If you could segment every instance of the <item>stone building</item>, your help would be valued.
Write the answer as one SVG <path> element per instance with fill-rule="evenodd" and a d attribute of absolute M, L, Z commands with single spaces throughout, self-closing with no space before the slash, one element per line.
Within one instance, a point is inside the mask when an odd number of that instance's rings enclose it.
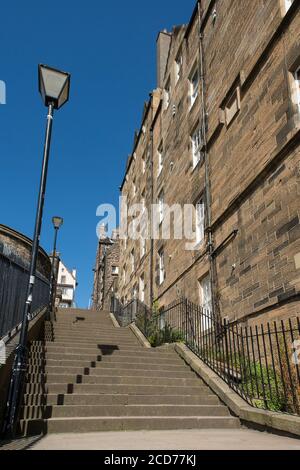
<path fill-rule="evenodd" d="M 110 310 L 111 298 L 113 294 L 116 296 L 118 295 L 119 262 L 119 239 L 117 231 L 111 237 L 101 236 L 99 240 L 96 259 L 96 265 L 94 271 L 93 302 L 92 307 L 96 310 Z"/>
<path fill-rule="evenodd" d="M 163 239 L 161 226 L 159 239 L 133 240 L 129 237 L 120 240 L 120 265 L 119 296 L 125 303 L 137 296 L 149 306 L 155 301 L 161 308 L 179 297 L 184 296 L 215 314 L 232 320 L 243 319 L 272 318 L 299 313 L 300 273 L 300 205 L 299 201 L 300 163 L 300 7 L 299 1 L 283 0 L 203 0 L 197 2 L 189 24 L 159 33 L 157 41 L 157 89 L 151 93 L 149 102 L 145 106 L 141 126 L 136 136 L 133 150 L 128 160 L 121 191 L 129 206 L 138 202 L 151 213 L 151 204 L 158 204 L 160 222 L 170 225 L 179 217 L 175 211 L 168 220 L 167 208 L 176 204 L 183 208 L 187 203 L 195 207 L 193 226 L 196 236 L 194 250 L 187 250 L 187 239 Z M 149 223 L 153 229 L 153 216 Z"/>

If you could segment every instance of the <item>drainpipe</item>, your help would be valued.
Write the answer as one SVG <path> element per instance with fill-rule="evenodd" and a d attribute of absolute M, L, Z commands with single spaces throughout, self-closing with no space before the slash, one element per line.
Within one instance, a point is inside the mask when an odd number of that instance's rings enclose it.
<path fill-rule="evenodd" d="M 199 70 L 200 76 L 199 85 L 201 88 L 200 92 L 201 100 L 200 123 L 203 142 L 203 148 L 205 167 L 205 190 L 206 210 L 207 252 L 209 257 L 210 269 L 211 297 L 212 295 L 212 310 L 213 318 L 216 318 L 217 312 L 217 308 L 216 296 L 217 298 L 216 274 L 214 256 L 214 243 L 212 230 L 211 201 L 210 167 L 209 154 L 207 150 L 207 114 L 205 97 L 206 99 L 206 86 L 204 62 L 204 56 L 203 33 L 201 30 L 201 21 L 203 13 L 201 1 L 198 1 L 199 40 L 199 55 L 200 59 L 199 64 Z"/>
<path fill-rule="evenodd" d="M 153 175 L 154 177 L 154 151 L 153 132 L 153 128 L 151 125 L 150 134 L 150 176 L 151 180 L 150 184 L 151 198 L 150 223 L 150 307 L 152 310 L 154 300 L 153 283 L 153 277 L 154 255 L 154 242 L 152 234 L 153 226 L 152 206 L 154 202 L 153 200 L 154 196 Z M 151 118 L 152 124 L 154 119 L 153 112 L 153 102 L 152 105 L 152 120 Z"/>

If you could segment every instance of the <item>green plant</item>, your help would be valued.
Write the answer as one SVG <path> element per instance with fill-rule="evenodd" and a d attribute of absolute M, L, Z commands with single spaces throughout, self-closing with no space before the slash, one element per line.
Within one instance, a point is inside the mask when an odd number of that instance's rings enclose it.
<path fill-rule="evenodd" d="M 258 362 L 250 362 L 246 368 L 246 373 L 243 381 L 241 385 L 247 391 L 255 406 L 262 409 L 268 409 L 271 411 L 284 411 L 285 404 L 282 385 L 279 376 L 273 368 L 262 365 Z"/>
<path fill-rule="evenodd" d="M 165 325 L 164 328 L 160 329 L 157 328 L 149 337 L 149 341 L 152 347 L 157 347 L 168 343 L 170 344 L 176 342 L 180 342 L 184 341 L 183 334 L 179 331 L 174 329 L 169 325 Z"/>

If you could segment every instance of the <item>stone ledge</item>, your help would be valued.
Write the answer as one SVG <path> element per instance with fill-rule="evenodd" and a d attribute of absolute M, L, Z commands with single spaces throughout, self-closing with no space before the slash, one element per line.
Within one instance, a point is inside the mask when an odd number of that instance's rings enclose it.
<path fill-rule="evenodd" d="M 111 312 L 109 313 L 111 314 L 109 314 L 113 324 L 115 328 L 120 328 L 120 326 L 117 320 L 116 319 L 115 315 Z"/>
<path fill-rule="evenodd" d="M 137 338 L 143 347 L 147 348 L 148 349 L 152 348 L 152 347 L 148 340 L 143 334 L 137 327 L 133 322 L 129 327 L 129 328 L 134 334 Z"/>
<path fill-rule="evenodd" d="M 300 437 L 300 417 L 257 409 L 249 405 L 236 393 L 214 372 L 207 366 L 185 345 L 178 343 L 175 346 L 175 350 L 180 357 L 195 371 L 229 408 L 232 412 L 244 422 L 261 426 L 267 428 L 295 435 Z"/>

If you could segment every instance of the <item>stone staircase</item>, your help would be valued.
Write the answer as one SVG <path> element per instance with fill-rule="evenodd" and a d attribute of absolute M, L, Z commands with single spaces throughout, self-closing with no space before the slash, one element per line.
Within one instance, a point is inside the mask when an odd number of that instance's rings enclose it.
<path fill-rule="evenodd" d="M 108 313 L 77 310 L 60 310 L 53 326 L 53 341 L 38 342 L 32 343 L 23 405 L 21 410 L 20 431 L 22 435 L 45 433 L 152 430 L 215 428 L 233 429 L 240 426 L 239 420 L 231 416 L 228 410 L 204 383 L 184 362 L 172 349 L 144 349 L 129 328 L 115 328 Z"/>

